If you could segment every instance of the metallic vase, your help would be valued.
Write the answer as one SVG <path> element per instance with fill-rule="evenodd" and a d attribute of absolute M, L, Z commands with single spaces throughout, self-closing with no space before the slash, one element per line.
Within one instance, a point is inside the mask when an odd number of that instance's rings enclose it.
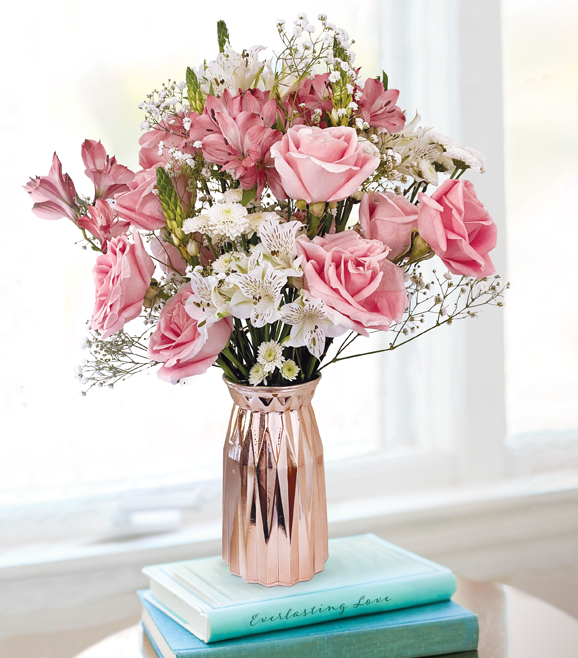
<path fill-rule="evenodd" d="M 223 559 L 233 573 L 242 577 L 245 581 L 266 586 L 289 585 L 308 580 L 323 569 L 328 556 L 328 539 L 323 449 L 311 402 L 319 379 L 304 384 L 284 387 L 255 387 L 235 384 L 225 380 L 234 403 L 224 448 L 223 513 Z"/>

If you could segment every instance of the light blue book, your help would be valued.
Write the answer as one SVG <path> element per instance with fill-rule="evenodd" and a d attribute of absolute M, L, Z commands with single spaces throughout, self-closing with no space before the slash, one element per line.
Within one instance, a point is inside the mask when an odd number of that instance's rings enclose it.
<path fill-rule="evenodd" d="M 394 545 L 372 534 L 358 536 L 329 540 L 329 556 L 324 569 L 311 580 L 288 587 L 267 588 L 257 584 L 249 584 L 231 573 L 219 556 L 146 567 L 143 571 L 149 578 L 150 588 L 147 600 L 205 643 L 302 626 L 355 616 L 392 610 L 450 599 L 456 588 L 456 580 L 450 570 Z"/>
<path fill-rule="evenodd" d="M 392 658 L 415 658 L 452 654 L 452 658 L 477 656 L 478 622 L 476 615 L 451 601 L 430 604 L 384 613 L 379 613 L 274 632 L 205 644 L 148 602 L 139 592 L 143 605 L 143 629 L 159 658 Z"/>

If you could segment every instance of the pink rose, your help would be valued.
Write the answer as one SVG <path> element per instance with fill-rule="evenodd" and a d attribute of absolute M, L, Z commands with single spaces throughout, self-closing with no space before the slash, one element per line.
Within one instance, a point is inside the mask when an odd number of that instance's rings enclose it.
<path fill-rule="evenodd" d="M 185 308 L 185 302 L 193 293 L 189 282 L 187 283 L 168 301 L 161 312 L 156 329 L 149 341 L 148 358 L 165 364 L 158 370 L 158 375 L 162 380 L 173 383 L 180 379 L 204 373 L 216 360 L 229 341 L 233 323 L 231 318 L 225 318 L 212 324 L 204 323 L 200 327 L 199 318 L 192 318 Z"/>
<path fill-rule="evenodd" d="M 378 239 L 391 250 L 388 255 L 388 259 L 394 261 L 406 248 L 410 246 L 412 229 L 417 228 L 418 211 L 416 206 L 410 202 L 403 196 L 389 192 L 383 193 L 371 192 L 365 194 L 361 201 L 359 213 L 361 228 L 365 238 L 373 240 Z"/>
<path fill-rule="evenodd" d="M 405 116 L 399 107 L 395 104 L 399 95 L 399 91 L 394 89 L 385 90 L 381 81 L 377 79 L 368 79 L 365 83 L 359 105 L 359 113 L 364 120 L 372 126 L 385 128 L 391 133 L 396 133 L 403 129 L 405 122 Z"/>
<path fill-rule="evenodd" d="M 79 214 L 79 209 L 76 203 L 76 194 L 75 187 L 69 175 L 62 173 L 62 164 L 54 152 L 52 165 L 48 175 L 31 179 L 24 187 L 31 197 L 34 204 L 32 210 L 37 217 L 48 219 L 58 219 L 64 216 L 75 222 Z"/>
<path fill-rule="evenodd" d="M 121 217 L 142 230 L 151 231 L 159 229 L 166 225 L 165 217 L 158 197 L 155 193 L 156 189 L 156 167 L 138 172 L 130 186 L 130 191 L 121 194 L 116 198 L 115 211 Z"/>
<path fill-rule="evenodd" d="M 289 197 L 311 203 L 322 201 L 330 202 L 343 200 L 353 193 L 376 169 L 379 163 L 379 158 L 365 153 L 358 141 L 354 128 L 344 127 L 321 128 L 298 125 L 289 129 L 280 141 L 271 147 L 271 154 L 275 161 L 275 167 L 280 176 L 282 186 Z"/>
<path fill-rule="evenodd" d="M 127 184 L 134 180 L 134 173 L 125 166 L 117 164 L 115 157 L 109 157 L 101 143 L 93 140 L 85 140 L 81 148 L 81 155 L 86 168 L 85 173 L 93 182 L 95 186 L 95 197 L 105 199 L 114 196 L 129 189 Z"/>
<path fill-rule="evenodd" d="M 497 227 L 485 208 L 476 196 L 473 184 L 469 181 L 451 180 L 446 180 L 430 197 L 422 193 L 418 195 L 420 203 L 418 210 L 418 227 L 419 233 L 441 259 L 452 273 L 480 278 L 492 275 L 496 271 L 487 253 L 496 246 L 497 236 Z"/>
<path fill-rule="evenodd" d="M 304 273 L 304 288 L 315 298 L 323 300 L 326 305 L 342 314 L 348 320 L 344 326 L 367 336 L 367 329 L 388 330 L 391 322 L 400 320 L 407 305 L 407 300 L 402 269 L 387 260 L 388 249 L 379 241 L 365 239 L 352 229 L 311 240 L 302 235 L 296 242 L 298 256 L 302 257 L 302 265 Z"/>
<path fill-rule="evenodd" d="M 87 230 L 100 241 L 102 250 L 106 253 L 107 247 L 107 242 L 112 238 L 127 232 L 130 226 L 128 222 L 121 220 L 114 216 L 113 212 L 109 204 L 101 198 L 97 198 L 94 206 L 89 206 L 88 211 L 88 216 L 80 217 L 77 222 L 78 226 Z"/>
<path fill-rule="evenodd" d="M 98 256 L 93 272 L 96 290 L 96 299 L 92 319 L 92 328 L 101 331 L 103 338 L 107 338 L 121 329 L 125 323 L 135 318 L 140 314 L 144 297 L 151 280 L 155 267 L 152 260 L 145 250 L 139 232 L 134 232 L 134 244 L 130 244 L 128 236 L 124 234 L 109 240 L 107 254 Z"/>

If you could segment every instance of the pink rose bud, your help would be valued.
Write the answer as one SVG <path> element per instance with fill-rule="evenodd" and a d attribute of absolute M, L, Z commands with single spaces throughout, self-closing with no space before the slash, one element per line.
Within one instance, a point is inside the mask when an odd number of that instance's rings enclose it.
<path fill-rule="evenodd" d="M 103 338 L 107 338 L 121 329 L 125 323 L 137 317 L 141 311 L 145 295 L 150 283 L 155 267 L 152 260 L 145 250 L 140 234 L 134 231 L 134 244 L 130 244 L 128 236 L 124 234 L 109 241 L 107 254 L 98 256 L 93 272 L 96 290 L 96 297 L 92 320 L 92 328 L 101 331 Z"/>
<path fill-rule="evenodd" d="M 422 193 L 417 196 L 420 202 L 418 209 L 418 231 L 452 273 L 480 278 L 494 274 L 495 270 L 488 254 L 496 246 L 497 236 L 497 227 L 487 211 L 476 196 L 474 186 L 470 181 L 450 179 L 445 181 L 430 197 Z"/>
<path fill-rule="evenodd" d="M 401 195 L 396 195 L 390 192 L 383 193 L 375 192 L 369 192 L 364 195 L 361 201 L 359 215 L 362 231 L 365 238 L 378 240 L 391 249 L 387 259 L 394 261 L 410 247 L 412 231 L 417 228 L 418 208 Z"/>

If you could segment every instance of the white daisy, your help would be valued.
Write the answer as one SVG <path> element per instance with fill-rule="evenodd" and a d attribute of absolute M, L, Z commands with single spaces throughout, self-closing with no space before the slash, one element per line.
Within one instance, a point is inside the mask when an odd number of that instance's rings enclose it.
<path fill-rule="evenodd" d="M 271 212 L 257 212 L 248 214 L 249 228 L 247 234 L 250 238 L 254 233 L 258 232 L 259 228 L 264 221 L 268 219 L 279 219 L 277 213 Z"/>
<path fill-rule="evenodd" d="M 250 369 L 249 376 L 249 384 L 256 386 L 260 384 L 265 378 L 266 373 L 264 367 L 261 363 L 257 363 Z"/>
<path fill-rule="evenodd" d="M 220 203 L 227 203 L 234 204 L 241 203 L 242 197 L 242 189 L 230 189 L 223 193 Z"/>
<path fill-rule="evenodd" d="M 237 203 L 223 203 L 212 206 L 207 212 L 209 219 L 209 229 L 215 237 L 220 236 L 227 240 L 232 241 L 244 234 L 247 230 L 249 224 L 245 207 Z"/>
<path fill-rule="evenodd" d="M 276 368 L 281 368 L 285 359 L 282 354 L 283 348 L 280 344 L 274 341 L 261 342 L 258 350 L 257 363 L 263 365 L 265 373 L 273 372 Z"/>
<path fill-rule="evenodd" d="M 199 232 L 203 234 L 207 234 L 209 230 L 209 219 L 207 215 L 198 215 L 200 216 L 185 219 L 182 229 L 185 234 L 191 234 Z"/>
<path fill-rule="evenodd" d="M 246 273 L 248 269 L 248 256 L 244 252 L 236 251 L 224 253 L 212 263 L 213 272 L 218 275 L 228 275 L 234 273 L 244 272 Z"/>
<path fill-rule="evenodd" d="M 284 362 L 281 368 L 281 374 L 283 378 L 289 381 L 294 381 L 296 378 L 300 370 L 294 361 L 289 359 Z"/>

